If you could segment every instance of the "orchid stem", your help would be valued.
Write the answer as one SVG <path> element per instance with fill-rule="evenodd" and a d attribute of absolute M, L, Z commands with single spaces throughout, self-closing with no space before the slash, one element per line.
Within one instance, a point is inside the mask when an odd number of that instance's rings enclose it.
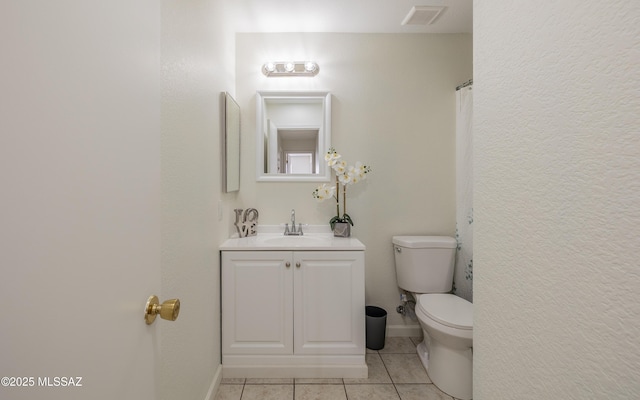
<path fill-rule="evenodd" d="M 336 197 L 337 217 L 340 218 L 340 207 L 339 203 L 340 195 L 339 197 L 340 191 L 340 184 L 337 173 L 336 175 Z"/>
<path fill-rule="evenodd" d="M 343 219 L 345 214 L 346 216 L 346 186 L 344 186 L 343 191 Z"/>

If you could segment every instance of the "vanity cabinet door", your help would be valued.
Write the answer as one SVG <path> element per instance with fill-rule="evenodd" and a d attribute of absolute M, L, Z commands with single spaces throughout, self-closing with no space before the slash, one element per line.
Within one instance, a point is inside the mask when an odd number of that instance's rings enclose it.
<path fill-rule="evenodd" d="M 288 251 L 222 251 L 222 274 L 221 278 L 222 310 L 222 354 L 251 355 L 276 354 L 291 354 L 293 350 L 293 306 L 292 302 L 293 292 L 293 276 L 292 253 Z"/>
<path fill-rule="evenodd" d="M 332 355 L 349 354 L 364 354 L 365 340 L 364 252 L 360 251 L 304 251 L 293 253 L 295 270 L 294 277 L 294 354 Z"/>

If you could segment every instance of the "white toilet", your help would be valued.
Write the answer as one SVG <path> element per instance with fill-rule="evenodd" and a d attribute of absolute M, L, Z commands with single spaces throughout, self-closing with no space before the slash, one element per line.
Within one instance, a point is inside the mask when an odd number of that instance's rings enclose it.
<path fill-rule="evenodd" d="M 452 288 L 457 241 L 453 238 L 442 236 L 394 236 L 392 240 L 394 248 L 397 281 L 400 288 L 412 294 L 416 301 L 415 311 L 424 334 L 424 341 L 418 345 L 417 352 L 431 379 L 438 388 L 449 395 L 462 400 L 472 399 L 472 387 L 473 341 L 472 336 L 473 308 L 471 302 L 449 293 Z"/>

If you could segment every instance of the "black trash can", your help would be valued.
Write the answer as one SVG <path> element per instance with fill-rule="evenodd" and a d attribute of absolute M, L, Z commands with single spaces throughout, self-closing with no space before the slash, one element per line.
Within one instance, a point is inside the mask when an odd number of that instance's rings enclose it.
<path fill-rule="evenodd" d="M 379 350 L 385 347 L 386 323 L 387 312 L 382 308 L 374 306 L 366 306 L 366 348 L 373 350 Z"/>

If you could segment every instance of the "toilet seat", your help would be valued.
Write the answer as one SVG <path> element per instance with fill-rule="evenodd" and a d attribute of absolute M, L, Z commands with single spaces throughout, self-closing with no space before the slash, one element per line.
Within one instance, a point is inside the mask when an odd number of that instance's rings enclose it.
<path fill-rule="evenodd" d="M 422 294 L 418 296 L 417 307 L 430 318 L 448 327 L 465 330 L 473 330 L 473 308 L 472 304 L 466 300 L 452 294 Z"/>

